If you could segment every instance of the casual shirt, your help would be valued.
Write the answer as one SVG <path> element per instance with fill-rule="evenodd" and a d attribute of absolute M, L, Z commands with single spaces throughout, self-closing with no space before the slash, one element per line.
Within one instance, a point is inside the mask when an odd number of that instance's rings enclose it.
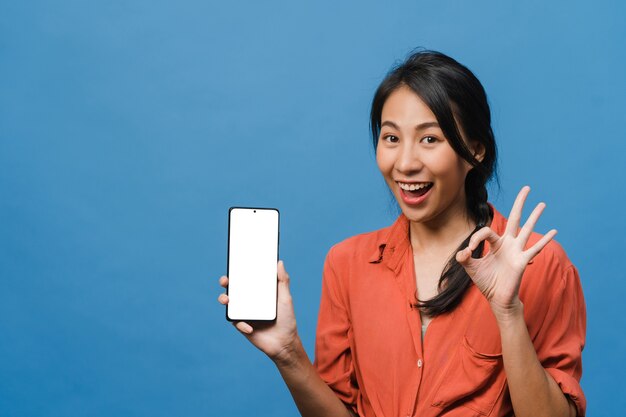
<path fill-rule="evenodd" d="M 488 302 L 473 283 L 453 311 L 433 318 L 422 341 L 420 311 L 414 307 L 418 300 L 413 253 L 409 238 L 409 220 L 401 214 L 391 227 L 352 237 L 334 246 L 328 253 L 324 267 L 320 308 L 317 329 L 314 365 L 322 378 L 343 402 L 361 417 L 448 416 L 511 416 L 513 412 L 504 370 L 499 329 Z M 523 275 L 519 295 L 524 305 L 524 318 L 539 361 L 565 394 L 575 403 L 579 417 L 585 415 L 586 401 L 579 383 L 582 371 L 581 353 L 585 342 L 586 311 L 578 273 L 558 243 L 551 241 L 528 265 Z M 506 219 L 494 209 L 491 228 L 502 236 L 506 226 Z M 528 246 L 537 241 L 541 235 L 532 234 Z"/>

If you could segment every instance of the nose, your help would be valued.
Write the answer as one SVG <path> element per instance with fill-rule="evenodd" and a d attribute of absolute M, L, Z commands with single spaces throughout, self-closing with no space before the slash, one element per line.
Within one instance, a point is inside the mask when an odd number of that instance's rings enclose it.
<path fill-rule="evenodd" d="M 399 172 L 406 175 L 418 172 L 422 169 L 423 165 L 420 152 L 416 143 L 412 141 L 405 141 L 399 151 L 400 151 L 396 160 L 395 169 Z"/>

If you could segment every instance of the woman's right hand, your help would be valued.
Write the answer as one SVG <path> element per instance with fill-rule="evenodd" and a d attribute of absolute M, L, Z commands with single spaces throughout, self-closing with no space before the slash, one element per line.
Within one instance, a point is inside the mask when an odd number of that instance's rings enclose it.
<path fill-rule="evenodd" d="M 277 305 L 277 319 L 273 322 L 233 322 L 233 324 L 252 344 L 262 351 L 275 362 L 284 360 L 288 360 L 290 355 L 293 354 L 299 342 L 292 299 L 289 288 L 289 277 L 284 267 L 283 261 L 279 261 L 277 267 L 278 286 Z M 229 302 L 227 294 L 223 293 L 219 295 L 218 300 L 221 304 L 225 305 Z M 228 277 L 222 276 L 219 280 L 220 285 L 225 288 L 228 286 Z"/>

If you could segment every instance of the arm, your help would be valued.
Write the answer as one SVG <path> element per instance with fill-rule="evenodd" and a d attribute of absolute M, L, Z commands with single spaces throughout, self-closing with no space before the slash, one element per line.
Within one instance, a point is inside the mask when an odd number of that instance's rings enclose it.
<path fill-rule="evenodd" d="M 573 403 L 567 399 L 553 378 L 548 374 L 539 361 L 534 347 L 530 338 L 523 314 L 523 306 L 520 301 L 518 308 L 506 315 L 497 319 L 501 336 L 503 361 L 512 403 L 516 416 L 563 416 L 576 417 L 576 409 Z"/>
<path fill-rule="evenodd" d="M 335 416 L 356 417 L 357 415 L 347 408 L 344 404 L 321 378 L 309 360 L 305 351 L 299 339 L 294 347 L 293 351 L 284 357 L 276 360 L 275 362 L 279 371 L 290 391 L 295 403 L 303 417 L 328 416 Z"/>
<path fill-rule="evenodd" d="M 519 227 L 524 202 L 529 191 L 529 187 L 524 187 L 518 196 L 511 211 L 505 232 L 501 237 L 487 226 L 473 235 L 467 248 L 458 252 L 456 258 L 464 267 L 474 282 L 489 302 L 500 329 L 503 359 L 512 403 L 516 416 L 546 416 L 567 417 L 576 415 L 576 409 L 563 392 L 555 380 L 542 365 L 530 337 L 524 317 L 524 307 L 519 297 L 519 291 L 522 275 L 529 261 L 542 250 L 557 232 L 553 229 L 529 248 L 525 248 L 537 220 L 545 207 L 543 203 L 539 204 L 531 214 L 522 228 Z M 490 249 L 488 254 L 478 259 L 471 258 L 471 253 L 483 239 L 489 243 Z"/>
<path fill-rule="evenodd" d="M 249 323 L 243 322 L 234 323 L 235 327 L 254 345 L 266 354 L 276 365 L 288 388 L 300 412 L 303 417 L 322 417 L 326 416 L 341 417 L 351 417 L 355 416 L 321 378 L 309 360 L 297 333 L 295 318 L 292 299 L 289 289 L 289 277 L 281 260 L 278 266 L 278 291 L 277 320 L 272 323 L 255 323 L 253 328 Z M 225 306 L 228 302 L 228 295 L 220 294 L 218 301 Z M 228 286 L 228 278 L 224 276 L 220 278 L 220 285 L 224 287 Z"/>

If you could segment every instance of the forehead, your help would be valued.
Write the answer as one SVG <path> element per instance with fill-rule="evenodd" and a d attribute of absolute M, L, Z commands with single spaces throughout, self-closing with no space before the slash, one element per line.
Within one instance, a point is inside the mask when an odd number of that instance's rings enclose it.
<path fill-rule="evenodd" d="M 401 86 L 391 93 L 383 105 L 381 116 L 381 122 L 392 121 L 398 124 L 419 124 L 427 122 L 437 122 L 435 115 L 422 99 L 412 90 L 406 86 Z"/>

